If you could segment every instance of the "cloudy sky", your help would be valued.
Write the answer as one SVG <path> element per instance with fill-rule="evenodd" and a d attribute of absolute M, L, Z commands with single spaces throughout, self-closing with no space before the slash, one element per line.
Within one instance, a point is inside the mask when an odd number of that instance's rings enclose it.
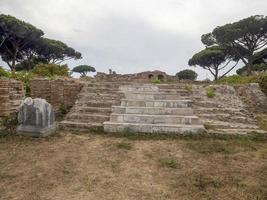
<path fill-rule="evenodd" d="M 259 14 L 266 15 L 267 11 L 267 0 L 261 0 L 152 0 L 0 0 L 0 12 L 6 14 L 12 15 L 18 18 L 31 23 L 44 31 L 46 37 L 60 40 L 79 51 L 83 54 L 83 59 L 79 61 L 72 61 L 68 63 L 72 67 L 79 64 L 88 64 L 94 66 L 98 71 L 107 72 L 110 67 L 118 73 L 132 73 L 155 69 L 165 71 L 170 74 L 174 74 L 183 69 L 189 68 L 187 64 L 189 58 L 204 47 L 199 40 L 201 35 L 210 31 L 217 26 L 236 21 L 249 16 Z M 200 80 L 208 77 L 208 73 L 201 69 L 190 67 L 198 72 Z"/>

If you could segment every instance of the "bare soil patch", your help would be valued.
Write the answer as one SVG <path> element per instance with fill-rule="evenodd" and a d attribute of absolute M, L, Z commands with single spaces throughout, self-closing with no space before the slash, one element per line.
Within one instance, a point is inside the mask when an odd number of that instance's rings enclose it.
<path fill-rule="evenodd" d="M 244 138 L 223 139 L 213 138 L 169 138 L 115 137 L 110 135 L 84 134 L 77 134 L 62 132 L 53 137 L 41 139 L 0 134 L 0 200 L 7 200 L 86 200 L 90 199 L 95 200 L 110 199 L 123 200 L 150 200 L 164 199 L 183 200 L 201 199 L 224 200 L 228 199 L 245 200 L 267 200 L 267 141 L 263 139 L 259 140 Z"/>

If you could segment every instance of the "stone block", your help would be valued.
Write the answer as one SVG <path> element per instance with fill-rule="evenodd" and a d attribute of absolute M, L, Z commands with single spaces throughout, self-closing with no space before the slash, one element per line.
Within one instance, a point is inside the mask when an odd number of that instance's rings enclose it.
<path fill-rule="evenodd" d="M 19 109 L 18 119 L 20 124 L 17 129 L 17 133 L 20 134 L 27 135 L 35 137 L 44 137 L 49 135 L 55 132 L 56 129 L 55 120 L 53 109 L 51 105 L 45 100 L 39 98 L 33 99 L 29 97 L 24 100 Z"/>

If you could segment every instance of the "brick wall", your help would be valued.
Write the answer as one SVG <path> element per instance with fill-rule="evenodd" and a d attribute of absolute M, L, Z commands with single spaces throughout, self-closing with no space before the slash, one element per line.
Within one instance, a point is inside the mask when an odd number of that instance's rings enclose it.
<path fill-rule="evenodd" d="M 24 98 L 25 96 L 24 84 L 22 82 L 11 79 L 4 78 L 0 78 L 0 117 L 4 117 L 9 115 L 12 112 L 16 111 L 19 106 Z"/>
<path fill-rule="evenodd" d="M 83 85 L 80 81 L 74 79 L 68 78 L 62 78 L 54 80 L 51 80 L 39 78 L 34 80 L 31 83 L 31 94 L 32 98 L 41 98 L 45 99 L 52 105 L 57 109 L 58 108 L 62 105 L 69 107 L 69 106 L 73 106 L 77 98 L 77 96 L 81 89 Z"/>

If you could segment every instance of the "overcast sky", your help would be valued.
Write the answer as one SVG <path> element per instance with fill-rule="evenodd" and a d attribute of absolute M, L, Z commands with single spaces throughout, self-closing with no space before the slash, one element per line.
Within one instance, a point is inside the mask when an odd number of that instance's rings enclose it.
<path fill-rule="evenodd" d="M 94 66 L 98 71 L 107 72 L 110 67 L 118 73 L 132 73 L 150 70 L 159 70 L 164 71 L 170 74 L 174 74 L 183 69 L 190 68 L 196 70 L 199 74 L 199 78 L 203 79 L 207 78 L 208 74 L 205 70 L 188 66 L 188 59 L 195 53 L 204 48 L 200 40 L 201 35 L 210 31 L 217 26 L 236 21 L 249 16 L 258 14 L 267 15 L 267 0 L 156 0 L 0 0 L 0 11 L 5 14 L 9 14 L 28 22 L 40 28 L 45 32 L 45 36 L 55 39 L 61 40 L 82 53 L 84 59 L 77 61 L 72 61 L 68 63 L 71 68 L 79 64 L 88 64 Z"/>

